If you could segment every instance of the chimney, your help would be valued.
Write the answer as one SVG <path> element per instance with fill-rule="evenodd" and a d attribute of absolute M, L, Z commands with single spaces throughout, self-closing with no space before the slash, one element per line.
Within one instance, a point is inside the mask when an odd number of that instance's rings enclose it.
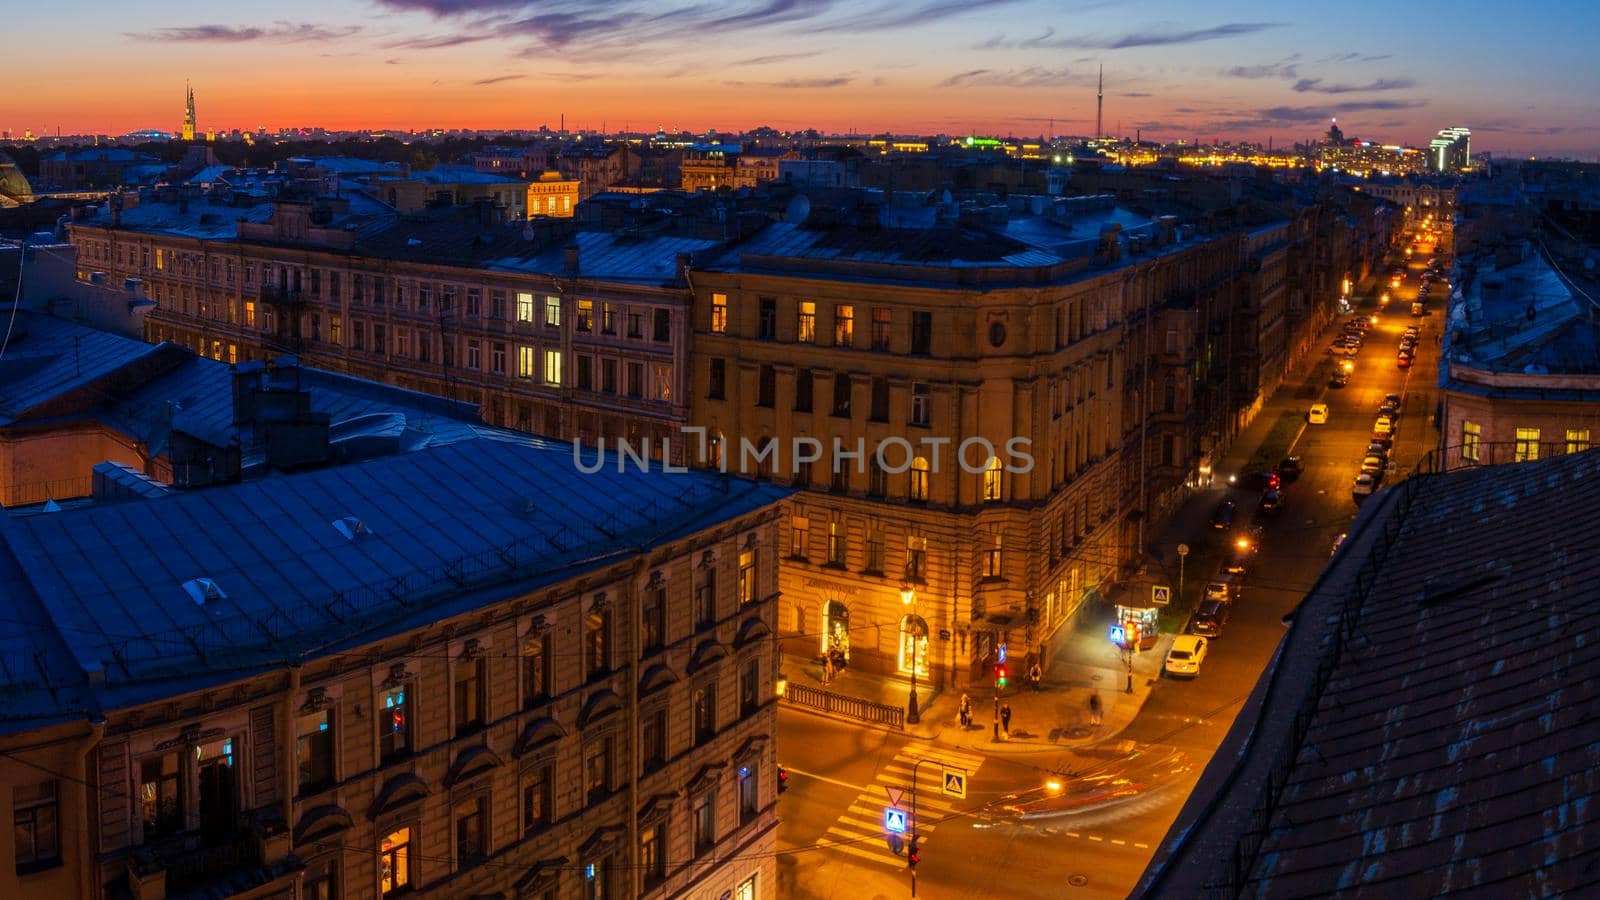
<path fill-rule="evenodd" d="M 260 373 L 266 368 L 261 361 L 247 361 L 236 365 L 231 375 L 233 423 L 236 427 L 253 420 L 256 414 L 256 395 L 260 382 Z"/>
<path fill-rule="evenodd" d="M 106 273 L 102 271 L 95 271 L 90 274 L 90 283 L 94 285 L 104 286 L 106 282 Z"/>
<path fill-rule="evenodd" d="M 686 285 L 688 281 L 688 274 L 690 270 L 692 262 L 692 258 L 690 253 L 679 253 L 675 255 L 675 283 L 679 285 Z"/>
<path fill-rule="evenodd" d="M 580 249 L 578 243 L 574 242 L 564 246 L 564 269 L 567 275 L 577 275 L 580 271 Z"/>
<path fill-rule="evenodd" d="M 137 277 L 128 277 L 124 283 L 124 287 L 129 296 L 135 299 L 144 299 L 144 284 L 142 279 Z"/>

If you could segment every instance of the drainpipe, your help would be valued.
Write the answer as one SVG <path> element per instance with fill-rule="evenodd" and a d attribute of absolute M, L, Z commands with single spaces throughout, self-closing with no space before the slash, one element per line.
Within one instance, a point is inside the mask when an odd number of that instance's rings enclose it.
<path fill-rule="evenodd" d="M 642 651 L 641 623 L 643 594 L 648 578 L 648 569 L 646 565 L 646 548 L 637 549 L 638 556 L 632 578 L 626 625 L 631 633 L 627 668 L 628 690 L 627 726 L 630 751 L 627 755 L 629 768 L 627 833 L 628 849 L 628 889 L 624 896 L 641 897 L 642 874 L 640 870 L 638 825 L 639 803 L 639 784 L 642 746 L 639 737 L 639 662 Z"/>
<path fill-rule="evenodd" d="M 282 739 L 280 753 L 280 768 L 282 779 L 280 785 L 283 822 L 286 829 L 292 829 L 295 791 L 292 782 L 295 769 L 294 746 L 294 703 L 301 686 L 301 666 L 292 663 L 287 669 L 288 679 L 282 702 Z"/>
<path fill-rule="evenodd" d="M 92 856 L 90 850 L 92 835 L 88 812 L 91 804 L 85 802 L 78 804 L 81 814 L 78 818 L 77 831 L 78 851 L 83 857 L 77 867 L 79 888 L 76 894 L 80 897 L 92 897 L 97 891 L 91 876 Z M 81 741 L 74 761 L 77 769 L 75 773 L 76 789 L 85 796 L 89 793 L 91 784 L 98 785 L 98 777 L 94 782 L 90 781 L 88 759 L 102 740 L 106 723 L 104 717 L 97 714 L 90 722 L 90 731 Z"/>

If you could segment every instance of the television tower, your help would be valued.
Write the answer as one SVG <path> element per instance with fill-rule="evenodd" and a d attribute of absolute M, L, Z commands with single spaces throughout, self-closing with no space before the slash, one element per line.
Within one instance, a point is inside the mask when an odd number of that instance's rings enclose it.
<path fill-rule="evenodd" d="M 1097 88 L 1097 107 L 1095 140 L 1101 140 L 1104 136 L 1102 115 L 1103 113 L 1103 63 L 1099 68 L 1099 78 Z"/>

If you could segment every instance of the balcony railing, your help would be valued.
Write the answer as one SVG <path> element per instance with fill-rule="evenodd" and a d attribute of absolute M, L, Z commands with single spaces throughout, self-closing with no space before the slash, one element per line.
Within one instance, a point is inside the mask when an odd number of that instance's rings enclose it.
<path fill-rule="evenodd" d="M 304 292 L 299 288 L 263 285 L 260 292 L 260 298 L 264 303 L 283 305 L 299 305 L 305 302 Z"/>
<path fill-rule="evenodd" d="M 224 876 L 262 865 L 261 840 L 248 829 L 239 829 L 235 833 L 208 844 L 197 834 L 180 835 L 145 848 L 154 867 L 164 870 L 168 894 L 176 894 L 206 886 Z"/>

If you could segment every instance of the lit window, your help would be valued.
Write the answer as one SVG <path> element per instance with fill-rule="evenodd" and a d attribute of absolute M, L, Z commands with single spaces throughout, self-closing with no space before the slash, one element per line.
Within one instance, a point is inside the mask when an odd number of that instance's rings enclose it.
<path fill-rule="evenodd" d="M 756 566 L 756 554 L 754 549 L 741 551 L 739 555 L 738 582 L 739 597 L 741 605 L 757 601 Z"/>
<path fill-rule="evenodd" d="M 412 884 L 409 856 L 411 836 L 409 826 L 398 829 L 384 837 L 380 846 L 381 870 L 380 889 L 383 896 L 388 896 L 408 888 Z"/>
<path fill-rule="evenodd" d="M 401 686 L 381 694 L 378 721 L 381 757 L 388 760 L 407 755 L 412 744 L 412 719 L 408 711 L 407 701 L 409 694 L 408 686 Z"/>
<path fill-rule="evenodd" d="M 561 318 L 561 302 L 559 297 L 551 296 L 545 297 L 545 313 L 544 324 L 548 327 L 559 327 Z"/>
<path fill-rule="evenodd" d="M 519 292 L 516 296 L 516 318 L 518 322 L 529 323 L 534 322 L 534 298 L 531 293 Z"/>
<path fill-rule="evenodd" d="M 1481 432 L 1481 424 L 1469 421 L 1464 421 L 1462 427 L 1461 455 L 1464 460 L 1472 462 L 1480 462 Z"/>
<path fill-rule="evenodd" d="M 518 346 L 518 377 L 530 379 L 535 377 L 535 367 L 536 363 L 535 348 L 528 346 Z"/>
<path fill-rule="evenodd" d="M 1566 429 L 1566 453 L 1573 453 L 1581 452 L 1590 448 L 1591 444 L 1589 429 Z"/>
<path fill-rule="evenodd" d="M 927 459 L 919 456 L 913 460 L 910 472 L 909 499 L 916 501 L 927 501 L 929 494 L 930 465 Z"/>
<path fill-rule="evenodd" d="M 711 320 L 710 329 L 712 333 L 723 334 L 727 332 L 727 321 L 728 311 L 726 294 L 712 293 Z"/>
<path fill-rule="evenodd" d="M 835 305 L 835 336 L 834 343 L 838 346 L 848 347 L 853 345 L 853 306 L 847 305 Z"/>
<path fill-rule="evenodd" d="M 815 342 L 816 303 L 809 301 L 800 301 L 797 328 L 797 340 L 801 342 Z"/>
<path fill-rule="evenodd" d="M 1537 460 L 1539 457 L 1540 429 L 1518 427 L 1516 431 L 1516 439 L 1514 461 L 1520 462 Z"/>
<path fill-rule="evenodd" d="M 991 457 L 983 475 L 983 499 L 987 502 L 996 502 L 1002 499 L 1001 491 L 1002 481 L 1002 465 L 999 457 Z"/>
<path fill-rule="evenodd" d="M 549 385 L 560 386 L 562 381 L 561 351 L 548 349 L 544 353 L 544 382 Z"/>

